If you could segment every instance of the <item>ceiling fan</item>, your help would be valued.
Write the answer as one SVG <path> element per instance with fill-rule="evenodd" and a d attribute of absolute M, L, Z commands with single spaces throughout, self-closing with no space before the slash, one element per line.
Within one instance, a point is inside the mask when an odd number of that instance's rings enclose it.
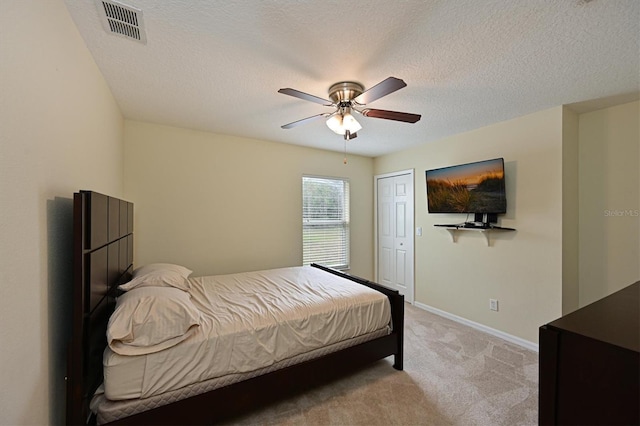
<path fill-rule="evenodd" d="M 394 111 L 366 108 L 362 107 L 380 98 L 407 86 L 403 80 L 393 77 L 389 77 L 381 82 L 365 91 L 361 84 L 349 81 L 335 83 L 328 90 L 330 100 L 325 99 L 290 88 L 284 88 L 277 91 L 281 93 L 327 106 L 335 107 L 335 111 L 328 113 L 324 113 L 309 117 L 283 125 L 282 129 L 288 129 L 324 118 L 327 118 L 326 124 L 333 132 L 344 136 L 345 141 L 357 137 L 357 133 L 362 127 L 353 116 L 352 111 L 367 117 L 414 123 L 420 120 L 421 115 Z"/>

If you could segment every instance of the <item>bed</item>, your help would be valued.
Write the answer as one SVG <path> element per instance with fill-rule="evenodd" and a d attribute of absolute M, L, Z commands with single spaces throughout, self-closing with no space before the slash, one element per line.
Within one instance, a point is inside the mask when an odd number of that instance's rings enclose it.
<path fill-rule="evenodd" d="M 67 384 L 67 424 L 212 424 L 317 385 L 349 374 L 376 360 L 393 356 L 393 368 L 403 369 L 403 329 L 404 301 L 402 295 L 378 284 L 319 265 L 207 277 L 187 277 L 188 290 L 139 288 L 124 293 L 122 289 L 135 282 L 133 262 L 133 203 L 90 191 L 74 193 L 74 302 L 72 338 L 69 344 Z M 177 343 L 143 354 L 114 346 L 114 319 L 122 317 L 122 306 L 127 297 L 145 292 L 188 293 L 188 299 L 196 306 L 198 322 Z M 372 308 L 357 301 L 340 311 L 332 306 L 343 305 L 337 294 L 349 293 L 370 299 Z M 285 317 L 277 322 L 287 324 L 284 329 L 275 330 L 271 321 L 288 310 L 296 311 L 305 310 L 298 319 Z M 265 300 L 287 300 L 286 307 L 265 308 Z M 144 369 L 145 365 L 172 365 L 171 373 L 163 373 L 155 367 Z M 267 283 L 277 283 L 265 294 L 260 293 L 255 288 L 267 288 Z M 251 299 L 236 299 L 240 293 L 261 296 Z M 249 331 L 239 328 L 238 323 L 248 323 L 253 316 Z M 221 340 L 212 343 L 209 338 L 200 340 L 201 336 L 215 335 Z M 301 348 L 286 343 L 294 340 L 302 342 Z M 258 362 L 263 356 L 256 353 L 266 353 L 270 358 Z M 217 350 L 203 349 L 204 345 L 213 345 Z M 107 329 L 110 319 L 112 323 L 107 342 Z M 186 372 L 184 377 L 177 375 L 176 371 Z M 206 354 L 196 360 L 195 353 Z M 118 376 L 123 386 L 116 386 Z M 336 299 L 330 308 L 327 301 Z M 172 353 L 179 354 L 173 358 L 166 358 Z M 211 330 L 233 330 L 225 333 Z M 321 333 L 332 329 L 332 335 Z M 311 322 L 315 314 L 319 322 Z M 265 311 L 262 317 L 253 314 Z"/>

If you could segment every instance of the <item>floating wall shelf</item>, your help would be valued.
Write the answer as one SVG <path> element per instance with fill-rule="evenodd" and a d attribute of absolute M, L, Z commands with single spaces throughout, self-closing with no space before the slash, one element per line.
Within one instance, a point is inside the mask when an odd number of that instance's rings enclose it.
<path fill-rule="evenodd" d="M 491 232 L 499 232 L 516 231 L 516 229 L 482 224 L 484 225 L 479 225 L 471 226 L 467 224 L 437 224 L 433 226 L 445 228 L 450 234 L 453 242 L 457 242 L 458 231 L 470 231 L 481 232 L 485 237 L 487 242 L 487 246 L 491 246 L 491 242 L 490 237 Z"/>

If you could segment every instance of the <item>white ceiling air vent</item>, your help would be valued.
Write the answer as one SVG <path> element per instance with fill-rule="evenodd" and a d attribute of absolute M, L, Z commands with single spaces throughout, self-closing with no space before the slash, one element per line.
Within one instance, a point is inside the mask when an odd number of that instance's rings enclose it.
<path fill-rule="evenodd" d="M 144 29 L 142 10 L 123 4 L 113 0 L 96 0 L 96 4 L 105 30 L 110 33 L 138 41 L 146 45 L 146 35 Z"/>

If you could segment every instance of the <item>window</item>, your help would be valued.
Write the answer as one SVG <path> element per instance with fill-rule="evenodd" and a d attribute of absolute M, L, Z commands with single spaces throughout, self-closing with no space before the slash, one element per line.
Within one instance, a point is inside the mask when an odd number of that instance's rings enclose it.
<path fill-rule="evenodd" d="M 349 269 L 349 181 L 345 179 L 303 176 L 302 180 L 303 194 L 303 265 L 308 265 L 312 263 L 317 263 L 338 269 Z"/>

